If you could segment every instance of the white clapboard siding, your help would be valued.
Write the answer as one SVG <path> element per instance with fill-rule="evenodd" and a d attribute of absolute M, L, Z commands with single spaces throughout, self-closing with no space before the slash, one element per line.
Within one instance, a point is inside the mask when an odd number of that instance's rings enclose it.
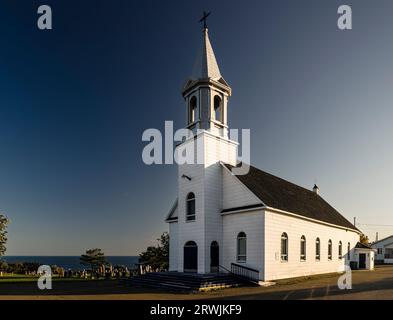
<path fill-rule="evenodd" d="M 222 219 L 221 215 L 222 205 L 222 168 L 218 162 L 222 160 L 234 164 L 236 157 L 236 144 L 228 140 L 214 136 L 206 132 L 202 132 L 198 137 L 198 142 L 203 151 L 203 164 L 185 164 L 179 165 L 178 178 L 178 183 L 179 187 L 178 194 L 178 245 L 177 249 L 178 255 L 178 270 L 183 272 L 183 263 L 184 245 L 189 241 L 194 241 L 198 246 L 198 272 L 203 273 L 210 272 L 210 246 L 213 241 L 217 241 L 221 247 L 223 245 L 222 236 Z M 196 220 L 192 222 L 187 222 L 185 218 L 186 210 L 186 199 L 189 192 L 194 192 L 196 199 Z M 183 174 L 191 178 L 191 181 L 182 178 Z"/>
<path fill-rule="evenodd" d="M 169 236 L 170 234 L 169 241 L 169 271 L 177 271 L 178 269 L 178 240 L 179 242 L 178 235 L 178 224 L 177 222 L 173 222 L 169 224 Z"/>
<path fill-rule="evenodd" d="M 237 263 L 237 236 L 240 232 L 244 232 L 247 237 L 247 259 L 245 263 L 238 263 L 252 268 L 259 270 L 261 276 L 264 272 L 264 248 L 263 244 L 264 234 L 264 225 L 263 210 L 257 211 L 249 211 L 245 213 L 230 214 L 223 216 L 223 238 L 224 242 L 223 255 L 223 266 L 228 269 L 230 269 L 232 263 Z"/>
<path fill-rule="evenodd" d="M 348 254 L 347 249 L 348 241 L 350 245 L 352 257 L 354 253 L 354 248 L 359 239 L 359 235 L 355 232 L 325 225 L 269 211 L 265 211 L 265 239 L 264 243 L 265 251 L 265 270 L 264 281 L 317 274 L 339 272 L 339 267 L 348 262 L 347 260 Z M 284 231 L 288 236 L 288 262 L 282 262 L 280 257 L 281 251 L 281 236 Z M 306 238 L 306 261 L 300 261 L 300 239 L 303 234 Z M 321 256 L 319 261 L 315 260 L 316 248 L 316 238 L 320 239 Z M 332 261 L 328 260 L 328 242 L 330 238 L 332 241 Z M 338 249 L 339 241 L 342 241 L 342 259 L 338 259 Z"/>
<path fill-rule="evenodd" d="M 222 168 L 223 182 L 223 209 L 228 209 L 257 204 L 262 203 L 260 199 L 253 194 L 245 185 L 240 182 L 236 176 L 232 175 L 230 171 L 225 168 Z"/>

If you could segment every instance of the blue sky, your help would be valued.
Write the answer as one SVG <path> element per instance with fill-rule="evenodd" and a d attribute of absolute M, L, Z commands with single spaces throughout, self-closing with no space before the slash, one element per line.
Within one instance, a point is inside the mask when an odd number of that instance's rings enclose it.
<path fill-rule="evenodd" d="M 185 108 L 180 92 L 182 85 L 190 73 L 201 42 L 201 27 L 197 22 L 204 10 L 213 11 L 209 23 L 209 34 L 222 74 L 234 90 L 229 106 L 230 128 L 251 128 L 251 161 L 257 167 L 310 189 L 316 181 L 320 187 L 322 196 L 351 221 L 355 215 L 360 227 L 374 240 L 376 230 L 381 236 L 393 234 L 392 191 L 393 81 L 392 1 L 351 1 L 353 16 L 353 31 L 337 30 L 337 9 L 342 1 L 200 1 L 196 2 L 176 1 L 45 1 L 53 10 L 53 31 L 40 31 L 36 28 L 38 1 L 6 0 L 1 5 L 0 20 L 0 211 L 10 217 L 8 255 L 78 255 L 90 247 L 101 247 L 109 255 L 133 255 L 141 251 L 167 229 L 164 218 L 176 196 L 176 166 L 145 166 L 141 160 L 143 131 L 148 128 L 163 129 L 165 120 L 173 120 L 177 128 L 184 126 Z"/>

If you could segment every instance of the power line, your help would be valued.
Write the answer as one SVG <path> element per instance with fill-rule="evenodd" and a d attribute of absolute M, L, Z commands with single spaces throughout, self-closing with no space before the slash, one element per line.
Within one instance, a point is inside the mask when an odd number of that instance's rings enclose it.
<path fill-rule="evenodd" d="M 366 226 L 372 226 L 387 227 L 393 227 L 393 225 L 379 224 L 371 224 L 357 223 L 357 225 Z"/>

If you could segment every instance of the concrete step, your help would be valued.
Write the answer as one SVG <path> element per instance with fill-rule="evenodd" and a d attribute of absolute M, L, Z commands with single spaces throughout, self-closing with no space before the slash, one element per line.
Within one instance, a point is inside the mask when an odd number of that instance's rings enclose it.
<path fill-rule="evenodd" d="M 170 272 L 162 272 L 160 273 L 150 273 L 126 279 L 122 279 L 121 283 L 125 285 L 144 287 L 159 288 L 175 291 L 188 291 L 205 290 L 238 286 L 244 285 L 245 283 L 237 278 L 229 274 L 209 274 L 205 275 Z"/>

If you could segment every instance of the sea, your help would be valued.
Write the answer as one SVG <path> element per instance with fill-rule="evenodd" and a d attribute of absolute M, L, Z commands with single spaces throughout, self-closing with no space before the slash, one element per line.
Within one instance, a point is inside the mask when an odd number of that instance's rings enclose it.
<path fill-rule="evenodd" d="M 67 270 L 71 269 L 76 271 L 86 269 L 87 267 L 80 264 L 80 256 L 5 256 L 0 259 L 8 263 L 27 262 L 31 262 L 38 263 L 41 265 L 47 265 L 51 266 L 55 265 L 63 268 Z M 106 256 L 108 262 L 115 266 L 124 266 L 130 269 L 134 268 L 136 263 L 138 262 L 138 256 Z"/>

